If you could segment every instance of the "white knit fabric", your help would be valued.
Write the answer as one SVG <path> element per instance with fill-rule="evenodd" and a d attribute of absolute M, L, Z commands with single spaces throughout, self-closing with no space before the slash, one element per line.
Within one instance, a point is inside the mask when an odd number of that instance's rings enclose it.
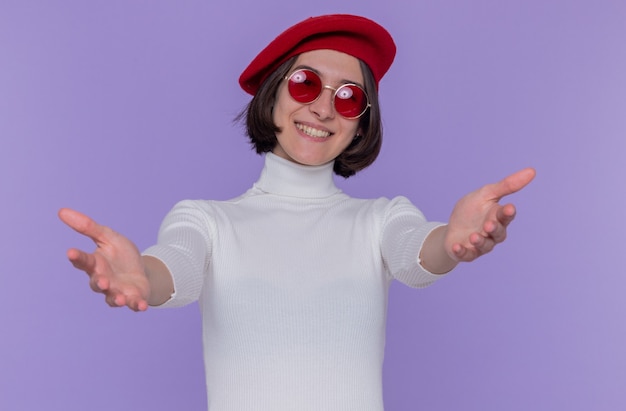
<path fill-rule="evenodd" d="M 388 288 L 391 280 L 396 279 L 412 287 L 424 287 L 442 277 L 425 271 L 418 263 L 417 257 L 424 238 L 440 223 L 427 223 L 422 214 L 405 198 L 366 200 L 350 198 L 333 185 L 332 164 L 314 167 L 302 166 L 268 153 L 259 181 L 242 196 L 228 201 L 183 201 L 176 205 L 163 221 L 157 244 L 143 253 L 162 259 L 174 277 L 175 293 L 164 306 L 179 306 L 199 300 L 202 314 L 204 354 L 209 411 L 305 411 L 338 410 L 383 411 L 382 370 Z"/>

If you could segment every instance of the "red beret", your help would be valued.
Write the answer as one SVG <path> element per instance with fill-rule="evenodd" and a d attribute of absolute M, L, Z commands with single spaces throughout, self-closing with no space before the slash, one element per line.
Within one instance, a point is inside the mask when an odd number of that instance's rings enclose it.
<path fill-rule="evenodd" d="M 314 50 L 327 49 L 339 51 L 353 56 L 365 62 L 372 71 L 377 87 L 380 80 L 390 67 L 394 59 L 396 51 L 395 43 L 387 30 L 372 20 L 358 16 L 343 14 L 333 14 L 308 18 L 289 28 L 279 35 L 261 51 L 243 72 L 239 79 L 240 86 L 248 93 L 254 95 L 267 77 L 284 62 L 290 58 L 301 53 Z"/>

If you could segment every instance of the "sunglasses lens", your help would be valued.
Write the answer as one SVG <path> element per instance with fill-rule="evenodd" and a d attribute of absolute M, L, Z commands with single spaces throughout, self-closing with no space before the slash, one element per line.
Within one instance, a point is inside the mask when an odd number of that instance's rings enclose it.
<path fill-rule="evenodd" d="M 297 70 L 289 77 L 288 84 L 288 89 L 292 98 L 297 101 L 305 104 L 313 102 L 319 95 L 322 89 L 321 80 L 317 74 L 309 70 Z"/>
<path fill-rule="evenodd" d="M 355 119 L 362 115 L 367 109 L 369 102 L 366 92 L 359 86 L 352 84 L 345 84 L 337 89 L 334 95 L 334 106 L 337 113 L 348 119 Z M 308 104 L 314 102 L 319 96 L 323 89 L 322 81 L 316 73 L 307 69 L 301 69 L 292 73 L 288 79 L 288 90 L 292 98 L 299 103 Z"/>
<path fill-rule="evenodd" d="M 341 86 L 335 93 L 334 105 L 337 112 L 344 117 L 349 119 L 358 117 L 365 112 L 368 106 L 368 99 L 364 90 L 357 86 L 352 84 Z"/>

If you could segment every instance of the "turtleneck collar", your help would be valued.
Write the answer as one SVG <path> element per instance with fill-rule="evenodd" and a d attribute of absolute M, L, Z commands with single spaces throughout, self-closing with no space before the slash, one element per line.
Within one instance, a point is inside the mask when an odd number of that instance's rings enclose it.
<path fill-rule="evenodd" d="M 254 185 L 254 187 L 264 192 L 284 196 L 307 198 L 324 198 L 342 192 L 334 185 L 333 174 L 333 162 L 318 166 L 309 166 L 298 164 L 269 152 L 265 156 L 265 164 L 259 179 Z"/>

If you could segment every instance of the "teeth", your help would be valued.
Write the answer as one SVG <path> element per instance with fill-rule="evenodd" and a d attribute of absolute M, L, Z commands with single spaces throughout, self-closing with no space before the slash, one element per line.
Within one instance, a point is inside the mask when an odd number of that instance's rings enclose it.
<path fill-rule="evenodd" d="M 306 134 L 312 137 L 321 138 L 326 138 L 330 136 L 331 134 L 330 132 L 321 130 L 308 126 L 307 126 L 300 124 L 296 124 L 297 128 L 302 131 Z"/>

